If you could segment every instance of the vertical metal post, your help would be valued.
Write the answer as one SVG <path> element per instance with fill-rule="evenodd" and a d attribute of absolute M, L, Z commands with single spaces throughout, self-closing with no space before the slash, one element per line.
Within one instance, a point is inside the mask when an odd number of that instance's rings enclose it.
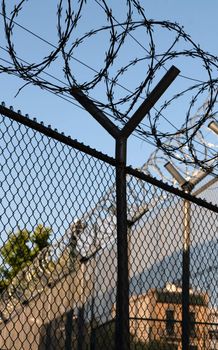
<path fill-rule="evenodd" d="M 50 350 L 52 345 L 52 336 L 51 332 L 52 328 L 52 321 L 50 321 L 46 326 L 46 349 Z"/>
<path fill-rule="evenodd" d="M 96 329 L 92 329 L 91 334 L 91 335 L 90 350 L 95 350 L 96 348 Z"/>
<path fill-rule="evenodd" d="M 95 339 L 94 334 L 95 336 L 95 331 L 94 326 L 95 328 L 94 315 L 95 297 L 95 283 L 94 285 L 95 279 L 95 268 L 94 271 L 94 275 L 93 273 L 94 279 L 94 281 L 92 281 L 92 292 L 91 307 L 91 319 L 90 324 L 91 328 L 90 333 L 90 350 L 94 350 L 95 348 Z M 95 264 L 96 266 L 96 261 Z"/>
<path fill-rule="evenodd" d="M 127 216 L 126 184 L 126 138 L 118 138 L 116 141 L 116 159 L 117 163 L 116 168 L 116 195 L 117 217 L 117 262 L 118 266 L 117 275 L 117 289 L 116 312 L 116 329 L 115 334 L 116 350 L 130 350 L 129 329 L 129 283 L 128 260 Z"/>
<path fill-rule="evenodd" d="M 72 341 L 73 323 L 73 310 L 69 310 L 66 315 L 65 332 L 65 350 L 71 350 L 72 348 Z"/>
<path fill-rule="evenodd" d="M 116 350 L 130 350 L 129 323 L 129 284 L 128 261 L 127 214 L 126 189 L 126 165 L 127 139 L 132 134 L 135 129 L 171 84 L 178 75 L 180 71 L 176 67 L 172 66 L 160 81 L 150 93 L 146 99 L 134 113 L 121 131 L 79 88 L 72 88 L 71 93 L 78 102 L 93 116 L 116 141 L 116 195 L 117 217 L 117 288 L 116 311 L 116 330 L 115 334 L 116 344 Z"/>
<path fill-rule="evenodd" d="M 84 322 L 84 305 L 83 305 L 79 308 L 78 313 L 77 323 L 78 331 L 78 335 L 77 350 L 83 350 L 85 342 L 84 341 L 85 337 Z"/>
<path fill-rule="evenodd" d="M 79 295 L 79 306 L 77 322 L 78 335 L 77 350 L 83 350 L 84 346 L 84 335 L 85 330 L 84 328 L 85 324 L 84 315 L 84 308 L 86 297 L 85 293 L 86 293 L 85 275 L 86 271 L 86 266 L 84 262 L 82 262 L 80 269 L 81 273 L 81 277 Z"/>
<path fill-rule="evenodd" d="M 188 200 L 184 200 L 184 218 L 183 241 L 183 252 L 182 275 L 182 350 L 189 350 L 190 329 L 189 308 L 189 302 L 190 280 L 190 203 Z"/>

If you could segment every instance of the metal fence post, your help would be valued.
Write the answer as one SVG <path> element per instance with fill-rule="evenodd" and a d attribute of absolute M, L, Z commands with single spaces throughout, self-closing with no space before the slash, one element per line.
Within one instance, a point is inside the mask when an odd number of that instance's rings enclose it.
<path fill-rule="evenodd" d="M 117 217 L 117 262 L 118 266 L 117 273 L 117 291 L 116 314 L 116 332 L 115 336 L 116 342 L 116 349 L 129 350 L 129 307 L 128 303 L 129 297 L 129 287 L 128 264 L 128 252 L 127 229 L 127 211 L 126 188 L 126 138 L 120 138 L 116 140 L 116 159 L 117 163 L 116 168 L 116 195 Z"/>
<path fill-rule="evenodd" d="M 180 71 L 174 66 L 172 66 L 150 93 L 121 130 L 78 88 L 73 88 L 71 93 L 74 97 L 94 118 L 116 141 L 116 194 L 117 216 L 117 287 L 116 310 L 116 329 L 115 333 L 116 345 L 116 350 L 130 350 L 129 324 L 129 279 L 128 268 L 129 264 L 128 259 L 128 236 L 127 210 L 126 187 L 126 163 L 127 141 L 129 137 L 159 99 L 175 79 L 178 75 Z"/>
<path fill-rule="evenodd" d="M 65 350 L 70 350 L 72 349 L 72 345 L 73 321 L 73 309 L 69 310 L 66 315 L 65 330 L 66 337 L 65 340 Z"/>
<path fill-rule="evenodd" d="M 189 301 L 190 279 L 190 202 L 185 199 L 184 202 L 184 217 L 183 240 L 183 251 L 182 274 L 182 350 L 189 350 L 190 329 L 189 310 Z"/>

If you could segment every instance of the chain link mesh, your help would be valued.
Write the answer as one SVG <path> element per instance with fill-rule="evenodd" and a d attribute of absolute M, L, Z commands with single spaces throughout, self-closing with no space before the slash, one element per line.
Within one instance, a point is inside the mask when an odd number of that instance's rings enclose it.
<path fill-rule="evenodd" d="M 218 336 L 217 299 L 218 288 L 217 273 L 217 214 L 205 208 L 174 195 L 135 178 L 131 177 L 130 181 L 135 193 L 135 198 L 143 197 L 141 204 L 145 213 L 138 218 L 138 208 L 135 213 L 136 222 L 130 221 L 129 236 L 130 299 L 130 332 L 133 339 L 139 349 L 182 349 L 182 331 L 183 277 L 190 273 L 189 290 L 189 321 L 190 349 L 216 349 Z M 129 195 L 130 208 L 134 208 L 134 196 Z M 188 257 L 190 266 L 186 266 L 184 261 Z"/>
<path fill-rule="evenodd" d="M 37 349 L 44 350 L 59 349 L 86 350 L 115 349 L 115 336 L 117 268 L 115 167 L 108 162 L 59 141 L 2 114 L 0 118 L 0 142 L 1 156 L 0 173 L 1 185 L 0 227 L 1 235 L 0 260 L 0 349 Z M 136 176 L 127 174 L 129 294 L 129 314 L 130 348 L 138 350 L 145 349 L 182 349 L 182 324 L 184 276 L 189 274 L 189 317 L 190 349 L 218 349 L 218 316 L 217 295 L 218 291 L 217 270 L 217 212 L 213 211 L 182 198 Z M 189 260 L 188 268 L 184 263 L 184 252 Z"/>

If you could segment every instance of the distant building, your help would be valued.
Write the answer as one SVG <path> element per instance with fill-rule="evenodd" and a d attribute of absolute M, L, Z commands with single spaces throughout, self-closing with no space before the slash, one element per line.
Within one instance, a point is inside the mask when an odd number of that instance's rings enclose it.
<path fill-rule="evenodd" d="M 212 309 L 210 313 L 209 322 L 210 322 L 208 338 L 209 338 L 208 344 L 209 344 L 208 348 L 212 350 L 218 350 L 218 310 L 214 309 Z"/>
<path fill-rule="evenodd" d="M 173 349 L 182 350 L 182 327 L 181 323 L 182 319 L 182 290 L 180 286 L 169 283 L 164 288 L 160 289 L 156 288 L 150 289 L 144 294 L 131 297 L 129 301 L 130 319 L 130 333 L 136 342 L 148 343 L 154 341 L 160 341 L 167 345 L 174 345 Z M 211 316 L 211 310 L 209 306 L 209 297 L 206 293 L 190 290 L 190 350 L 217 349 L 209 346 L 211 343 L 210 338 L 212 330 L 211 326 L 209 325 Z M 114 305 L 112 312 L 113 317 L 115 317 L 115 307 Z"/>

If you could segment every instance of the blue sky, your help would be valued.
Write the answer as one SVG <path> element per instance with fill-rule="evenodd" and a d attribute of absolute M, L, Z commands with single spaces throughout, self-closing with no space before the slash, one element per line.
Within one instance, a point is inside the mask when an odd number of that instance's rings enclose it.
<path fill-rule="evenodd" d="M 55 128 L 88 145 L 110 155 L 114 156 L 114 141 L 87 113 L 74 105 L 36 87 L 29 86 L 22 90 L 19 95 L 15 97 L 18 88 L 22 86 L 22 81 L 13 76 L 1 73 L 0 77 L 1 89 L 1 100 L 6 102 L 6 106 L 13 105 L 15 109 L 21 109 L 23 114 L 28 113 L 31 117 L 35 117 L 46 124 L 51 124 Z M 200 44 L 203 49 L 217 56 L 217 48 L 218 24 L 217 20 L 218 4 L 216 0 L 207 1 L 203 0 L 149 0 L 140 2 L 144 6 L 146 17 L 158 20 L 169 20 L 183 25 L 187 33 L 191 35 L 194 41 Z M 25 5 L 22 13 L 16 21 L 52 43 L 56 43 L 55 30 L 55 21 L 56 1 L 52 2 L 41 0 L 36 1 L 28 0 Z M 28 61 L 39 59 L 48 53 L 52 48 L 15 26 L 14 35 L 17 55 Z M 86 47 L 82 46 L 76 53 L 77 57 L 95 69 L 100 67 L 100 59 L 106 48 L 105 38 L 99 37 L 94 49 L 92 40 Z M 147 159 L 154 147 L 133 136 L 128 141 L 128 162 L 134 166 L 141 166 Z M 101 18 L 101 10 L 94 0 L 88 2 L 84 15 L 84 20 L 78 30 L 82 31 L 94 24 L 99 25 L 103 22 Z M 177 62 L 183 74 L 197 78 L 203 73 L 199 68 L 199 63 Z M 183 112 L 183 101 L 181 104 L 174 107 L 167 116 L 176 126 L 182 124 Z M 134 82 L 142 73 L 140 65 L 133 73 L 122 80 L 122 84 L 131 89 Z M 110 0 L 109 2 L 119 19 L 123 18 L 125 1 Z M 61 66 L 58 61 L 57 64 L 51 67 L 49 72 L 58 77 L 61 76 Z M 161 32 L 157 32 L 156 39 L 160 48 L 164 48 L 166 38 Z M 78 64 L 74 67 L 82 77 L 89 76 L 90 71 Z M 141 49 L 129 40 L 129 51 L 137 50 L 137 55 L 142 55 Z M 146 38 L 143 32 L 139 32 L 137 38 L 144 46 Z M 183 83 L 179 77 L 180 80 L 170 87 L 168 94 L 174 93 L 174 88 Z M 18 2 L 11 0 L 6 3 L 8 7 Z M 0 58 L 6 58 L 6 54 L 0 49 Z M 101 91 L 97 89 L 95 97 L 101 96 Z M 125 58 L 126 50 L 121 57 L 121 61 Z M 1 26 L 1 35 L 3 39 L 2 24 Z M 163 127 L 167 129 L 167 125 L 163 123 Z M 1 46 L 5 45 L 4 39 Z M 180 109 L 180 114 L 176 112 Z"/>

